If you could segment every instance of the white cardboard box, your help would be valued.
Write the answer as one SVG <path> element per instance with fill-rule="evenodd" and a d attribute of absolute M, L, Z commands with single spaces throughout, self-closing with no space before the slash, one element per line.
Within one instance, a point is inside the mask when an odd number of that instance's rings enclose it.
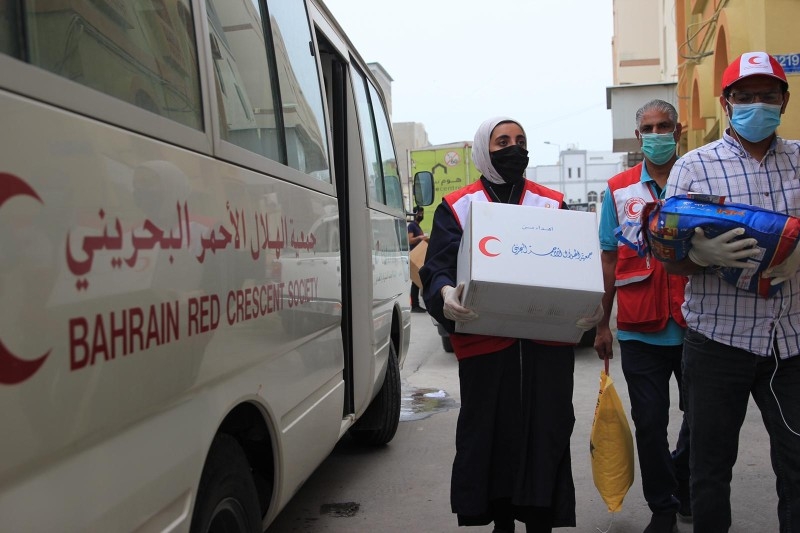
<path fill-rule="evenodd" d="M 593 315 L 603 296 L 604 288 L 595 213 L 484 202 L 472 202 L 465 225 L 458 257 L 458 283 L 465 282 L 462 304 L 478 313 L 479 319 L 456 324 L 456 332 L 475 333 L 520 338 L 577 343 L 584 333 L 574 325 L 579 318 Z"/>

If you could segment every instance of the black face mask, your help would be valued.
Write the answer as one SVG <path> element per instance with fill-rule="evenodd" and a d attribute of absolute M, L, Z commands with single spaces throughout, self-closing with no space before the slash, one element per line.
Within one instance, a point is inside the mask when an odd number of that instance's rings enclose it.
<path fill-rule="evenodd" d="M 507 184 L 511 184 L 519 182 L 523 179 L 523 174 L 529 163 L 528 151 L 520 146 L 515 144 L 490 153 L 490 162 Z"/>

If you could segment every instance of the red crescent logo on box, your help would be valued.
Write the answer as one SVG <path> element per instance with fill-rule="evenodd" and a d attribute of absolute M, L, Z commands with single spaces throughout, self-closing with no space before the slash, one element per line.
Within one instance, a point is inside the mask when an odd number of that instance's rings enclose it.
<path fill-rule="evenodd" d="M 19 358 L 6 347 L 4 343 L 0 340 L 0 384 L 11 385 L 23 382 L 36 373 L 50 354 L 50 350 L 34 359 L 30 360 Z M 0 172 L 0 207 L 12 198 L 19 196 L 27 196 L 43 204 L 43 202 L 34 189 L 23 180 L 12 174 Z"/>
<path fill-rule="evenodd" d="M 480 239 L 478 247 L 481 253 L 488 257 L 494 257 L 499 255 L 499 253 L 493 253 L 488 251 L 486 247 L 489 241 L 495 241 L 500 242 L 499 238 L 492 236 L 487 236 Z"/>
<path fill-rule="evenodd" d="M 641 211 L 645 204 L 645 201 L 641 198 L 632 198 L 627 200 L 624 206 L 624 212 L 627 219 L 638 221 L 640 216 Z"/>

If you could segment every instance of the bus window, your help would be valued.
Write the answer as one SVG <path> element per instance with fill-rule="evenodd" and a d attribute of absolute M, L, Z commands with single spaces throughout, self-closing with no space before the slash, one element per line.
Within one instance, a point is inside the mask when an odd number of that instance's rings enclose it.
<path fill-rule="evenodd" d="M 18 4 L 12 1 L 2 0 L 0 3 L 0 53 L 2 53 L 17 58 L 21 58 L 21 49 L 19 41 L 20 37 L 17 24 L 16 24 L 19 19 L 18 9 Z"/>
<path fill-rule="evenodd" d="M 378 147 L 372 120 L 372 114 L 367 91 L 367 80 L 361 72 L 354 68 L 353 73 L 354 81 L 353 85 L 357 105 L 363 146 L 367 164 L 367 186 L 370 200 L 381 203 L 385 202 L 383 182 L 383 175 L 380 163 Z"/>
<path fill-rule="evenodd" d="M 358 69 L 353 68 L 354 86 L 365 155 L 367 162 L 367 183 L 370 200 L 399 209 L 403 208 L 402 188 L 400 182 L 390 129 L 381 101 L 375 88 Z"/>
<path fill-rule="evenodd" d="M 234 3 L 218 0 L 207 0 L 207 7 L 211 47 L 220 113 L 219 121 L 222 138 L 243 148 L 274 160 L 283 162 L 281 143 L 275 119 L 275 91 L 271 79 L 259 0 L 250 0 Z"/>
<path fill-rule="evenodd" d="M 386 205 L 393 207 L 402 209 L 403 203 L 403 195 L 402 186 L 396 172 L 392 175 L 387 175 L 384 181 L 385 185 L 386 199 Z"/>
<path fill-rule="evenodd" d="M 202 129 L 200 86 L 193 26 L 185 24 L 186 15 L 192 13 L 187 1 L 138 0 L 127 2 L 80 2 L 60 3 L 56 9 L 49 2 L 27 1 L 26 21 L 27 53 L 31 63 L 54 73 L 195 129 Z M 0 46 L 1 51 L 14 44 L 3 37 Z M 14 32 L 3 31 L 6 36 Z"/>
<path fill-rule="evenodd" d="M 391 207 L 402 209 L 403 205 L 402 192 L 396 158 L 392 141 L 390 126 L 387 121 L 380 99 L 376 90 L 370 82 L 369 85 L 370 97 L 377 130 L 379 146 L 382 162 L 381 166 L 384 178 L 385 198 L 385 204 Z M 397 193 L 399 187 L 400 194 Z"/>
<path fill-rule="evenodd" d="M 328 146 L 318 71 L 310 46 L 312 39 L 304 3 L 299 0 L 272 0 L 268 3 L 281 97 L 283 124 L 289 166 L 308 174 L 319 180 L 330 183 L 331 178 L 328 160 Z"/>

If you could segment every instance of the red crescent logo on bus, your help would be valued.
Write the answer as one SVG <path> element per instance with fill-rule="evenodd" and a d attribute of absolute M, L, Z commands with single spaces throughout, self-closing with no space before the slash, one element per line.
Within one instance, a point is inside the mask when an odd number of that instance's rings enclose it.
<path fill-rule="evenodd" d="M 28 379 L 37 372 L 49 355 L 50 350 L 37 358 L 32 360 L 21 359 L 14 354 L 0 340 L 0 384 L 11 385 L 20 383 Z M 40 197 L 26 182 L 14 175 L 0 172 L 0 208 L 7 201 L 16 196 L 29 196 L 43 203 Z"/>
<path fill-rule="evenodd" d="M 640 216 L 641 211 L 645 204 L 645 201 L 641 198 L 632 198 L 627 200 L 624 206 L 624 212 L 627 219 L 634 220 L 638 220 Z"/>
<path fill-rule="evenodd" d="M 756 65 L 760 64 L 759 57 L 757 56 L 753 56 L 748 59 L 748 63 L 753 64 L 751 65 Z"/>
<path fill-rule="evenodd" d="M 0 172 L 0 183 L 2 183 L 2 187 L 0 187 L 0 207 L 9 199 L 16 196 L 29 196 L 43 203 L 41 199 L 38 195 L 26 182 L 14 175 Z"/>
<path fill-rule="evenodd" d="M 486 236 L 481 239 L 478 246 L 481 253 L 488 257 L 494 257 L 499 255 L 499 253 L 493 253 L 488 251 L 486 247 L 489 241 L 496 241 L 500 242 L 499 238 L 492 236 Z"/>
<path fill-rule="evenodd" d="M 5 345 L 0 340 L 0 384 L 9 385 L 14 385 L 22 382 L 28 379 L 37 372 L 46 359 L 50 355 L 50 350 L 36 359 L 32 360 L 28 360 L 20 359 L 7 349 Z"/>

